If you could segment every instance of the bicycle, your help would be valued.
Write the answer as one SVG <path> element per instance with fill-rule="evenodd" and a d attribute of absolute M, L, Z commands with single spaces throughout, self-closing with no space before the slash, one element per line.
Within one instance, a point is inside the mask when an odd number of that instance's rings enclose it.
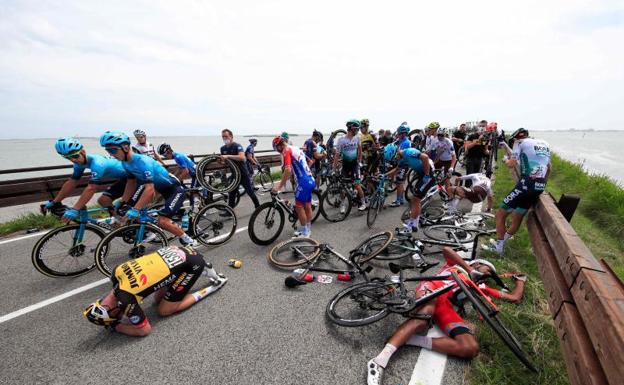
<path fill-rule="evenodd" d="M 237 165 L 229 159 L 223 160 L 219 154 L 213 154 L 205 157 L 197 164 L 196 171 L 196 177 L 201 186 L 214 193 L 226 193 L 234 190 L 240 183 L 241 173 Z"/>
<path fill-rule="evenodd" d="M 110 214 L 108 208 L 96 208 L 88 209 L 84 208 L 79 211 L 79 215 L 72 223 L 53 229 L 41 237 L 35 244 L 31 253 L 31 260 L 36 270 L 49 277 L 76 277 L 87 273 L 95 267 L 94 259 L 96 246 L 113 227 Z M 49 211 L 60 218 L 68 207 L 62 205 L 58 205 Z M 94 214 L 106 213 L 108 218 L 94 218 Z M 45 216 L 48 211 L 41 205 L 41 211 Z"/>
<path fill-rule="evenodd" d="M 463 270 L 453 271 L 449 274 L 404 278 L 403 270 L 411 268 L 411 266 L 401 266 L 394 264 L 390 264 L 391 272 L 399 276 L 389 277 L 382 281 L 375 281 L 359 283 L 342 290 L 331 299 L 326 308 L 326 314 L 330 321 L 340 326 L 353 327 L 368 325 L 384 318 L 393 312 L 408 317 L 430 320 L 431 316 L 427 315 L 409 314 L 414 310 L 432 300 L 452 290 L 458 290 L 479 314 L 523 364 L 531 371 L 538 372 L 524 351 L 519 341 L 498 317 L 499 309 L 485 293 L 468 276 Z M 414 291 L 406 288 L 405 282 L 435 281 L 434 280 L 450 281 L 439 288 L 416 299 Z"/>
<path fill-rule="evenodd" d="M 381 161 L 380 170 L 380 175 L 377 177 L 371 177 L 373 182 L 376 186 L 375 190 L 369 200 L 369 205 L 367 211 L 367 225 L 370 229 L 373 226 L 378 216 L 381 209 L 385 207 L 385 201 L 387 194 L 386 179 L 384 163 Z"/>
<path fill-rule="evenodd" d="M 335 174 L 331 177 L 331 182 L 321 196 L 321 204 L 320 211 L 324 218 L 330 222 L 339 222 L 345 220 L 351 211 L 354 201 L 359 203 L 360 199 L 355 188 L 355 180 L 350 178 L 343 178 Z M 338 212 L 335 214 L 336 208 Z"/>
<path fill-rule="evenodd" d="M 268 245 L 274 242 L 279 236 L 284 228 L 285 220 L 285 215 L 288 214 L 288 220 L 294 229 L 298 220 L 298 216 L 292 204 L 284 199 L 280 198 L 279 193 L 275 193 L 271 192 L 271 201 L 263 203 L 254 210 L 249 220 L 248 231 L 250 238 L 255 244 L 262 245 Z M 318 209 L 321 198 L 317 189 L 312 192 L 312 207 L 313 215 L 311 222 L 315 222 L 318 217 L 319 213 Z"/>

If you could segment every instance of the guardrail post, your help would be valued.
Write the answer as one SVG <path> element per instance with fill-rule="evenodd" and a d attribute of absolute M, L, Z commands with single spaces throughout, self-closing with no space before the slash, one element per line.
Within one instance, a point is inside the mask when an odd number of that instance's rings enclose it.
<path fill-rule="evenodd" d="M 564 194 L 559 198 L 561 199 L 557 202 L 557 206 L 561 212 L 568 222 L 570 222 L 577 208 L 580 201 L 580 197 L 576 195 L 568 194 Z"/>

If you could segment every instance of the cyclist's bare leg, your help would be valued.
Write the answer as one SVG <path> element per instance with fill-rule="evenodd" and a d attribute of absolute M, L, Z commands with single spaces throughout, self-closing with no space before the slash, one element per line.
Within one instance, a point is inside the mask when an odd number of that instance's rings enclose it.
<path fill-rule="evenodd" d="M 168 288 L 166 286 L 156 291 L 154 295 L 154 300 L 156 304 L 159 304 L 165 295 Z"/>
<path fill-rule="evenodd" d="M 184 232 L 181 227 L 180 227 L 169 218 L 163 216 L 159 216 L 158 219 L 158 226 L 164 230 L 168 231 L 174 235 L 179 237 L 183 235 L 185 233 Z"/>
<path fill-rule="evenodd" d="M 313 216 L 312 209 L 312 205 L 310 201 L 308 204 L 307 202 L 304 206 L 305 213 L 308 220 L 307 224 L 308 223 L 310 223 Z"/>
<path fill-rule="evenodd" d="M 362 201 L 364 198 L 364 193 L 361 185 L 359 183 L 355 185 L 355 188 L 358 196 Z"/>
<path fill-rule="evenodd" d="M 402 323 L 394 332 L 388 341 L 388 343 L 398 348 L 404 345 L 409 340 L 411 336 L 426 329 L 429 325 L 429 321 L 415 318 L 411 318 Z M 434 299 L 417 310 L 417 314 L 422 315 L 432 315 L 435 309 L 435 304 L 436 300 Z M 419 292 L 418 297 L 420 297 L 426 293 L 423 292 Z"/>
<path fill-rule="evenodd" d="M 304 206 L 295 205 L 295 210 L 299 219 L 299 221 L 302 227 L 309 223 L 310 221 L 311 215 L 309 218 Z"/>
<path fill-rule="evenodd" d="M 521 224 L 524 217 L 524 214 L 519 213 L 515 211 L 511 214 L 512 219 L 511 220 L 511 224 L 509 228 L 505 231 L 510 235 L 514 235 L 518 230 Z"/>
<path fill-rule="evenodd" d="M 500 207 L 496 213 L 496 232 L 497 238 L 498 240 L 502 240 L 504 239 L 504 235 L 507 229 L 506 228 L 506 222 L 507 216 L 510 214 L 505 209 L 501 208 Z"/>
<path fill-rule="evenodd" d="M 167 316 L 183 311 L 187 309 L 199 301 L 191 294 L 187 294 L 182 300 L 177 302 L 173 302 L 162 299 L 158 305 L 157 311 L 160 316 Z"/>
<path fill-rule="evenodd" d="M 467 359 L 474 358 L 479 352 L 479 345 L 475 337 L 470 334 L 460 334 L 453 338 L 449 337 L 432 338 L 432 350 L 441 353 Z"/>

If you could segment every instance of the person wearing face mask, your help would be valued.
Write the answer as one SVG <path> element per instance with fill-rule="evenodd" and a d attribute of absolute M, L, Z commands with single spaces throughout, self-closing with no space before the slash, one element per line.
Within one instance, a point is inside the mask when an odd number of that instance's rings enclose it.
<path fill-rule="evenodd" d="M 232 131 L 228 129 L 224 129 L 222 132 L 222 137 L 224 144 L 220 149 L 221 157 L 224 161 L 228 159 L 234 162 L 234 163 L 238 168 L 241 174 L 240 183 L 243 187 L 245 191 L 252 201 L 255 207 L 259 207 L 259 202 L 254 190 L 247 167 L 243 164 L 246 160 L 245 151 L 241 145 L 233 141 L 233 135 Z M 228 204 L 231 208 L 235 206 L 235 202 L 237 186 L 233 191 L 229 192 L 228 200 Z"/>

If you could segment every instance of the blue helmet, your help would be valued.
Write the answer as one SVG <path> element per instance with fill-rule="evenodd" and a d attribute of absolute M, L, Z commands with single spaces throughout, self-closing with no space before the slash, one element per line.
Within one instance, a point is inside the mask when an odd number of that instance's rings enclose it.
<path fill-rule="evenodd" d="M 411 132 L 409 125 L 405 122 L 404 122 L 398 127 L 397 132 L 399 134 L 403 133 L 405 134 L 409 134 L 410 130 Z"/>
<path fill-rule="evenodd" d="M 397 146 L 393 143 L 387 145 L 384 149 L 384 157 L 385 161 L 389 162 L 393 160 L 397 152 Z"/>
<path fill-rule="evenodd" d="M 68 137 L 60 138 L 56 141 L 55 146 L 57 153 L 63 156 L 79 151 L 84 147 L 79 140 L 74 138 Z"/>
<path fill-rule="evenodd" d="M 100 144 L 103 148 L 108 145 L 114 145 L 118 146 L 124 144 L 131 144 L 129 137 L 124 133 L 120 132 L 116 132 L 106 131 L 100 138 Z"/>

